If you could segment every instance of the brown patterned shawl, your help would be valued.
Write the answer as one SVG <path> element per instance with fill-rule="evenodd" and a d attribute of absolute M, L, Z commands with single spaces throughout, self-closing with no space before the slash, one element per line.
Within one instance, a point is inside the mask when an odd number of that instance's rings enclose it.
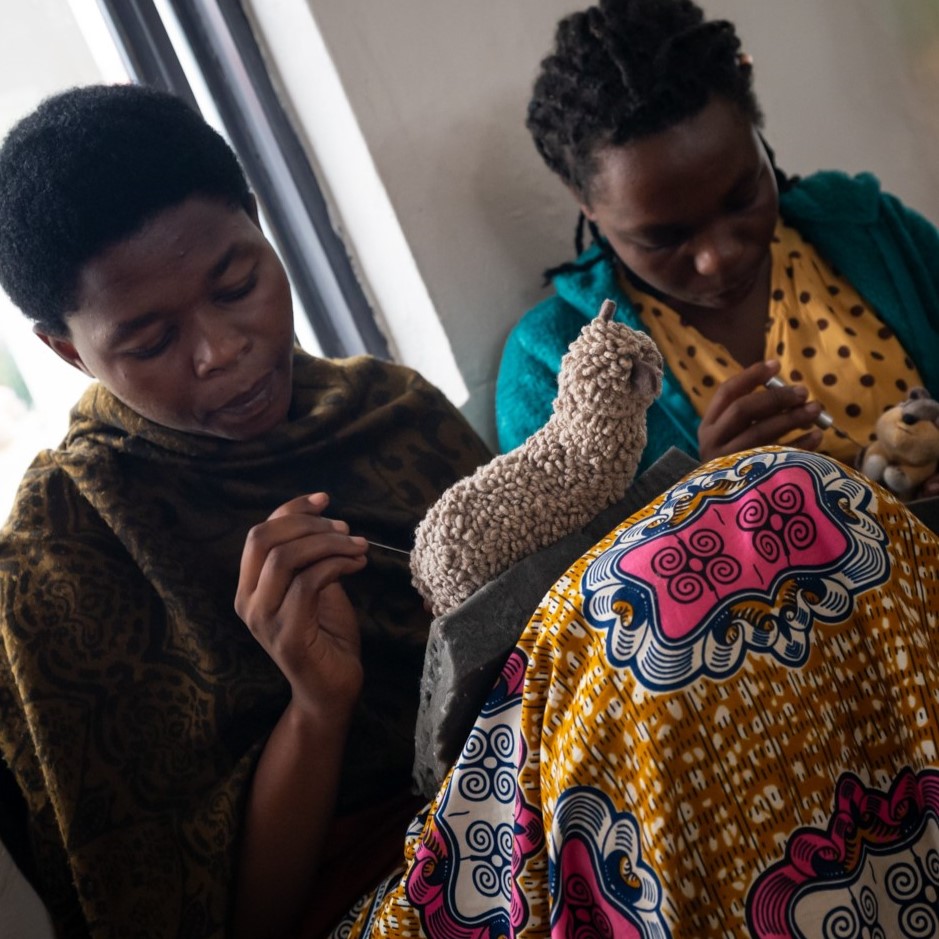
<path fill-rule="evenodd" d="M 172 432 L 134 414 L 98 385 L 89 389 L 73 412 L 69 434 L 60 449 L 41 453 L 26 475 L 0 542 L 0 748 L 27 799 L 42 891 L 62 935 L 207 937 L 224 934 L 246 786 L 260 748 L 288 699 L 286 681 L 232 610 L 239 562 L 247 530 L 288 498 L 320 489 L 331 494 L 330 516 L 348 520 L 353 532 L 383 543 L 408 547 L 417 521 L 442 490 L 490 456 L 483 445 L 442 395 L 409 370 L 364 357 L 336 363 L 297 353 L 291 419 L 261 440 L 233 442 Z M 343 765 L 340 813 L 353 812 L 408 787 L 417 696 L 428 619 L 410 582 L 406 559 L 373 549 L 367 569 L 345 583 L 361 618 L 366 684 Z"/>

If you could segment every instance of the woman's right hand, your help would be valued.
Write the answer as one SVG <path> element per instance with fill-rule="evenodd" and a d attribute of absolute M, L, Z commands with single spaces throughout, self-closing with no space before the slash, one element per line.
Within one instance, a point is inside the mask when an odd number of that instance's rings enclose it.
<path fill-rule="evenodd" d="M 350 537 L 347 523 L 323 517 L 329 499 L 325 493 L 317 493 L 288 501 L 249 532 L 243 553 L 234 609 L 290 682 L 294 707 L 321 720 L 326 712 L 348 714 L 362 687 L 362 674 L 358 625 L 355 612 L 338 579 L 365 567 L 367 542 L 362 537 Z"/>
<path fill-rule="evenodd" d="M 779 361 L 769 360 L 756 363 L 728 379 L 719 386 L 699 426 L 698 435 L 699 452 L 702 461 L 756 447 L 774 444 L 794 430 L 813 428 L 796 439 L 786 442 L 791 446 L 809 450 L 817 449 L 822 439 L 821 429 L 811 427 L 823 408 L 818 402 L 806 403 L 807 391 L 803 386 L 794 385 L 783 388 L 766 388 L 764 383 L 779 372 Z"/>

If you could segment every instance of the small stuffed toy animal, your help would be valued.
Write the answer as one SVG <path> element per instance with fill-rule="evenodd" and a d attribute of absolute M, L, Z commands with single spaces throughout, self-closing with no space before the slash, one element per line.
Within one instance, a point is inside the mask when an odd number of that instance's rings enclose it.
<path fill-rule="evenodd" d="M 412 581 L 436 617 L 449 611 L 518 561 L 574 531 L 624 495 L 633 478 L 646 442 L 646 410 L 661 390 L 662 356 L 650 337 L 612 320 L 616 304 L 606 299 L 597 317 L 585 326 L 562 360 L 553 412 L 547 424 L 515 450 L 499 456 L 445 491 L 418 527 L 411 556 Z"/>
<path fill-rule="evenodd" d="M 906 400 L 885 411 L 878 419 L 875 426 L 876 439 L 861 453 L 858 466 L 863 473 L 876 482 L 881 483 L 901 499 L 906 500 L 913 498 L 920 485 L 937 471 L 939 464 L 939 401 L 933 399 L 925 388 L 913 388 Z"/>

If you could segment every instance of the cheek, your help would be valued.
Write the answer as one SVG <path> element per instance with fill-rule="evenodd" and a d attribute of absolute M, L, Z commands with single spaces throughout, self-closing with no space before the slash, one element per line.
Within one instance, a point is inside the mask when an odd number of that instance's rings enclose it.
<path fill-rule="evenodd" d="M 272 326 L 274 322 L 292 331 L 292 322 L 293 318 L 291 289 L 286 275 L 281 269 L 270 277 L 263 291 L 258 295 L 257 302 L 258 313 L 262 320 Z"/>

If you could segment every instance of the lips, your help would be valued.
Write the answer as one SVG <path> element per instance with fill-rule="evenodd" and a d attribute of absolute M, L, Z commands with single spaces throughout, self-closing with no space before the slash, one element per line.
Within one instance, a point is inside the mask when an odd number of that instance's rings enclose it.
<path fill-rule="evenodd" d="M 272 379 L 272 373 L 267 373 L 260 378 L 245 391 L 236 395 L 214 410 L 215 414 L 229 416 L 242 416 L 252 413 L 254 409 L 264 406 L 269 402 Z"/>

